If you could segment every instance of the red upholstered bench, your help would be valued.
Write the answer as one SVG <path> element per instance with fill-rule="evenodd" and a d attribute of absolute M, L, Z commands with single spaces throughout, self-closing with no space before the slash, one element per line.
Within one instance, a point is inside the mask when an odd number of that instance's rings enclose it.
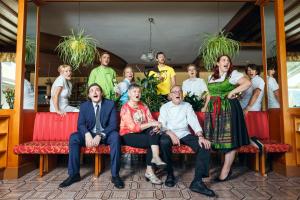
<path fill-rule="evenodd" d="M 67 115 L 62 117 L 54 113 L 45 112 L 41 112 L 36 114 L 34 126 L 33 137 L 33 141 L 18 145 L 14 147 L 14 153 L 19 154 L 36 154 L 40 155 L 40 175 L 43 176 L 44 172 L 48 172 L 48 163 L 49 165 L 48 157 L 49 155 L 62 154 L 68 154 L 69 152 L 68 142 L 70 134 L 77 130 L 77 125 L 78 113 L 67 113 Z M 102 145 L 98 147 L 86 148 L 82 148 L 82 153 L 89 154 L 95 154 L 95 174 L 97 177 L 100 173 L 101 167 L 101 154 L 109 154 L 109 146 Z M 179 146 L 173 146 L 172 153 L 179 154 L 190 154 L 194 153 L 190 147 L 183 145 Z M 241 147 L 238 151 L 240 153 L 246 153 L 255 154 L 256 162 L 258 164 L 258 149 L 251 145 Z M 126 146 L 122 146 L 122 153 L 145 154 L 147 150 Z M 197 116 L 202 126 L 204 119 L 204 114 L 199 112 Z M 159 113 L 153 113 L 154 118 L 158 118 Z"/>
<path fill-rule="evenodd" d="M 40 155 L 40 176 L 43 176 L 44 172 L 48 172 L 48 163 L 49 165 L 48 157 L 49 155 L 64 154 L 68 154 L 69 150 L 68 143 L 70 135 L 77 130 L 78 113 L 67 113 L 67 115 L 62 117 L 54 113 L 45 112 L 41 112 L 36 114 L 34 125 L 33 137 L 33 141 L 18 145 L 14 147 L 14 154 L 36 154 Z M 98 147 L 86 148 L 82 148 L 82 153 L 89 154 L 95 154 L 95 174 L 97 177 L 100 173 L 101 167 L 101 154 L 109 154 L 110 151 L 109 146 L 101 145 Z M 143 149 L 130 147 L 131 146 L 122 146 L 122 153 L 144 154 L 147 152 Z M 182 145 L 181 147 L 175 146 L 173 148 L 173 153 L 179 154 L 180 153 L 188 154 L 189 153 L 193 153 L 192 149 L 187 146 Z M 154 115 L 157 119 L 157 113 L 154 113 Z"/>
<path fill-rule="evenodd" d="M 283 153 L 288 152 L 290 148 L 290 144 L 285 144 L 278 141 L 272 140 L 270 139 L 269 126 L 268 114 L 265 110 L 260 112 L 249 112 L 246 116 L 246 122 L 249 135 L 251 137 L 255 136 L 258 140 L 262 143 L 263 147 L 262 151 L 260 155 L 260 171 L 262 175 L 265 175 L 265 164 L 266 154 L 271 153 Z"/>

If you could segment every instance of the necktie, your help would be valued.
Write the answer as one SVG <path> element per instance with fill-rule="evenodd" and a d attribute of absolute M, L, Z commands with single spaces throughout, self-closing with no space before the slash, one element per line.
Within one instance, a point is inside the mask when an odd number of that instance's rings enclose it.
<path fill-rule="evenodd" d="M 100 107 L 98 103 L 96 106 L 97 107 L 96 112 L 96 133 L 100 133 L 101 129 L 100 116 Z"/>

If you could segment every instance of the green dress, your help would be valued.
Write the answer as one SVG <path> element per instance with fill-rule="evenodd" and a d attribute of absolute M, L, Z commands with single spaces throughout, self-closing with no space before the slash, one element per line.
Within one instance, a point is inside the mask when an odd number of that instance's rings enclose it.
<path fill-rule="evenodd" d="M 249 144 L 248 134 L 244 118 L 243 111 L 238 100 L 236 99 L 228 99 L 227 96 L 229 92 L 233 90 L 236 86 L 229 82 L 229 78 L 225 78 L 225 80 L 221 82 L 208 83 L 208 89 L 211 96 L 205 116 L 204 131 L 205 135 L 212 143 L 212 148 L 215 150 L 220 150 L 226 152 L 237 148 L 241 146 Z"/>
<path fill-rule="evenodd" d="M 115 97 L 115 93 L 114 88 L 115 87 L 117 83 L 116 78 L 116 72 L 110 67 L 99 66 L 99 67 L 94 68 L 91 72 L 89 77 L 88 84 L 89 86 L 94 83 L 96 83 L 100 85 L 103 90 L 104 96 L 105 98 L 109 99 L 114 100 Z"/>

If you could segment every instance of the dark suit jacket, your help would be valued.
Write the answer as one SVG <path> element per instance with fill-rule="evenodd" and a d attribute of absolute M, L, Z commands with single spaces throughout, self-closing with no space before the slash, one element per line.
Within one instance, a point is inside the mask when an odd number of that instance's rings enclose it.
<path fill-rule="evenodd" d="M 106 134 L 107 138 L 111 132 L 116 131 L 117 131 L 117 124 L 116 109 L 114 101 L 113 101 L 106 99 L 102 99 L 101 106 L 100 115 L 100 119 L 101 125 L 104 130 L 102 132 Z M 78 132 L 80 132 L 83 136 L 84 138 L 85 134 L 85 133 L 89 132 L 92 133 L 96 123 L 95 113 L 92 101 L 87 101 L 83 103 L 82 103 L 80 107 L 80 110 L 78 120 Z"/>

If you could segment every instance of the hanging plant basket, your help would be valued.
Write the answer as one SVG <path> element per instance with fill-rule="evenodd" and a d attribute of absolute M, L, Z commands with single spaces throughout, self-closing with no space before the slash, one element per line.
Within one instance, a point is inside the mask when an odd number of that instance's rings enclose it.
<path fill-rule="evenodd" d="M 59 56 L 63 61 L 63 62 L 72 66 L 73 70 L 77 70 L 80 66 L 84 64 L 85 65 L 93 64 L 94 61 L 96 56 L 98 56 L 97 46 L 96 45 L 97 41 L 88 35 L 84 35 L 84 31 L 85 30 L 81 29 L 82 30 L 75 34 L 72 29 L 72 34 L 68 36 L 63 36 L 62 40 L 56 48 L 58 52 Z"/>
<path fill-rule="evenodd" d="M 30 37 L 26 37 L 25 46 L 26 51 L 25 54 L 25 63 L 31 65 L 29 64 L 34 64 L 35 62 L 35 52 L 36 44 L 34 39 Z"/>
<path fill-rule="evenodd" d="M 202 56 L 203 62 L 205 68 L 210 71 L 216 63 L 217 58 L 222 55 L 227 55 L 231 57 L 232 58 L 236 56 L 239 52 L 240 47 L 240 43 L 237 41 L 229 38 L 229 33 L 224 33 L 222 30 L 220 33 L 214 34 L 208 34 L 204 37 L 203 42 L 199 49 L 200 56 Z"/>

